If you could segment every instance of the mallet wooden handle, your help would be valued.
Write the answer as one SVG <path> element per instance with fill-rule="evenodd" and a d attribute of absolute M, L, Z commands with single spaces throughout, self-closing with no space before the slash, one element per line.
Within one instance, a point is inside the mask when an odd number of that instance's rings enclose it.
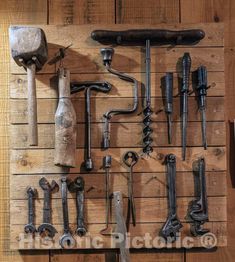
<path fill-rule="evenodd" d="M 37 146 L 38 144 L 38 139 L 37 120 L 37 109 L 36 90 L 36 83 L 35 79 L 36 65 L 33 63 L 27 66 L 28 93 L 28 135 L 29 145 L 33 146 Z"/>

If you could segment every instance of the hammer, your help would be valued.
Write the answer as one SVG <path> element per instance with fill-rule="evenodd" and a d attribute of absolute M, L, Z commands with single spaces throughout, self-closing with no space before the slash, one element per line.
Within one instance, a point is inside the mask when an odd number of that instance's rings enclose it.
<path fill-rule="evenodd" d="M 29 128 L 28 133 L 29 141 L 29 145 L 34 146 L 38 145 L 37 117 L 36 89 L 35 72 L 41 70 L 46 61 L 48 56 L 47 43 L 44 31 L 41 28 L 29 27 L 13 26 L 9 28 L 9 35 L 11 51 L 11 54 L 17 65 L 22 66 L 27 71 L 28 89 L 28 120 Z"/>

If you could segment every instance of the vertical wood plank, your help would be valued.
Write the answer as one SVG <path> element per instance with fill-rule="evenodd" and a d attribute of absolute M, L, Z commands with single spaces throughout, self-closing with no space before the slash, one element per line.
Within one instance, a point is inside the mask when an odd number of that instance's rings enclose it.
<path fill-rule="evenodd" d="M 173 23 L 179 21 L 179 0 L 149 0 L 145 1 L 141 0 L 116 0 L 116 23 L 138 24 L 144 23 L 146 24 L 165 23 Z"/>
<path fill-rule="evenodd" d="M 9 248 L 9 207 L 8 201 L 9 197 L 9 134 L 8 130 L 9 124 L 9 60 L 10 53 L 9 52 L 8 28 L 10 24 L 47 24 L 47 0 L 2 0 L 0 3 L 0 27 L 2 39 L 1 38 L 0 71 L 1 84 L 0 101 L 0 171 L 1 175 L 0 180 L 0 241 L 0 262 L 7 262 L 13 261 L 22 262 L 31 262 L 35 261 L 44 262 L 49 262 L 49 257 L 48 252 L 36 252 L 22 253 L 10 251 Z"/>
<path fill-rule="evenodd" d="M 49 24 L 92 24 L 107 23 L 107 24 L 115 22 L 115 7 L 114 0 L 49 0 Z"/>

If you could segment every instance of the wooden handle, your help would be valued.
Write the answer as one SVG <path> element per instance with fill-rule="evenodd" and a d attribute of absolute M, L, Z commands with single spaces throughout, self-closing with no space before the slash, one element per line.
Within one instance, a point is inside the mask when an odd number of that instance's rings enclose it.
<path fill-rule="evenodd" d="M 36 84 L 35 77 L 36 65 L 33 63 L 27 67 L 27 71 L 28 89 L 28 135 L 29 145 L 32 146 L 37 146 L 38 144 L 38 139 L 37 120 L 37 109 L 36 90 Z"/>
<path fill-rule="evenodd" d="M 59 71 L 59 101 L 55 116 L 55 159 L 54 161 L 55 165 L 66 167 L 75 167 L 76 138 L 76 114 L 74 108 L 70 99 L 70 74 L 69 70 L 61 68 Z"/>

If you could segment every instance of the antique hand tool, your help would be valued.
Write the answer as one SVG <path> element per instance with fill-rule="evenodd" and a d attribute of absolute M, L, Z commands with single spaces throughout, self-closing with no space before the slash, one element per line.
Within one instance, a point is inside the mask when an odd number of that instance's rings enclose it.
<path fill-rule="evenodd" d="M 110 181 L 110 172 L 112 157 L 109 155 L 105 156 L 104 155 L 103 162 L 103 168 L 105 171 L 105 182 L 106 200 L 106 227 L 99 232 L 103 235 L 109 235 L 111 234 L 108 229 L 109 229 L 109 225 L 110 207 L 111 203 L 110 198 L 110 191 L 109 187 Z"/>
<path fill-rule="evenodd" d="M 37 232 L 34 222 L 35 214 L 35 210 L 34 199 L 35 199 L 37 194 L 37 190 L 35 188 L 31 187 L 29 187 L 28 189 L 27 187 L 28 204 L 28 223 L 24 228 L 25 233 L 35 234 L 33 233 Z"/>
<path fill-rule="evenodd" d="M 23 66 L 27 71 L 28 87 L 28 120 L 29 128 L 28 132 L 29 140 L 29 145 L 34 146 L 38 145 L 37 117 L 37 110 L 36 89 L 35 72 L 41 70 L 43 66 L 47 60 L 48 55 L 46 38 L 43 30 L 39 28 L 33 27 L 12 26 L 9 30 L 10 44 L 12 57 L 19 66 Z"/>
<path fill-rule="evenodd" d="M 77 215 L 77 226 L 76 233 L 81 237 L 85 235 L 87 231 L 84 221 L 84 189 L 85 183 L 83 178 L 81 177 L 77 177 L 73 182 L 69 183 L 68 188 L 70 192 L 75 192 L 76 194 Z"/>
<path fill-rule="evenodd" d="M 123 214 L 123 203 L 122 196 L 121 192 L 118 191 L 113 193 L 114 200 L 115 214 L 115 219 L 117 224 L 115 232 L 113 235 L 114 235 L 115 239 L 120 240 L 120 239 L 123 241 L 119 241 L 119 245 L 117 246 L 120 250 L 120 262 L 129 262 L 130 260 L 130 256 L 129 249 L 127 246 L 127 231 L 125 221 Z"/>
<path fill-rule="evenodd" d="M 165 99 L 164 104 L 164 109 L 167 117 L 168 129 L 168 143 L 171 144 L 172 142 L 172 122 L 173 104 L 173 73 L 167 72 L 165 78 L 164 94 Z"/>
<path fill-rule="evenodd" d="M 58 74 L 59 80 L 59 101 L 57 109 L 55 115 L 55 157 L 54 161 L 55 165 L 67 167 L 75 167 L 76 142 L 76 113 L 70 98 L 70 73 L 68 69 L 63 68 L 59 68 Z"/>
<path fill-rule="evenodd" d="M 198 108 L 201 114 L 202 137 L 202 141 L 205 151 L 207 148 L 206 129 L 206 99 L 208 86 L 207 85 L 207 70 L 205 66 L 200 66 L 197 70 L 197 74 L 198 82 L 196 88 L 197 97 L 198 101 Z"/>
<path fill-rule="evenodd" d="M 51 183 L 51 184 L 47 181 L 45 177 L 44 177 L 39 180 L 39 184 L 42 189 L 44 192 L 44 197 L 43 216 L 43 222 L 38 228 L 38 232 L 39 232 L 41 236 L 47 236 L 51 238 L 53 238 L 57 231 L 54 227 L 51 222 L 51 195 L 57 188 L 58 190 L 58 185 L 53 179 Z"/>
<path fill-rule="evenodd" d="M 129 231 L 130 221 L 132 216 L 132 222 L 133 226 L 136 226 L 136 212 L 134 199 L 133 192 L 133 169 L 134 165 L 136 165 L 138 161 L 138 155 L 136 152 L 132 151 L 127 151 L 129 152 L 126 152 L 123 158 L 123 161 L 125 165 L 129 168 L 128 187 L 128 209 L 126 223 L 127 231 Z"/>
<path fill-rule="evenodd" d="M 67 197 L 67 178 L 65 177 L 64 176 L 61 180 L 61 195 L 62 199 L 63 215 L 63 223 L 64 229 L 63 227 L 64 232 L 62 236 L 60 238 L 59 242 L 62 248 L 69 248 L 74 247 L 75 243 L 75 241 L 70 231 L 69 224 L 69 215 Z"/>
<path fill-rule="evenodd" d="M 110 91 L 111 89 L 111 85 L 107 82 L 83 82 L 79 83 L 75 82 L 71 83 L 71 94 L 81 91 L 85 90 L 85 122 L 86 126 L 85 135 L 85 143 L 84 162 L 84 166 L 87 171 L 91 171 L 93 168 L 93 162 L 91 156 L 91 112 L 90 95 L 91 91 L 101 92 L 106 93 Z"/>
<path fill-rule="evenodd" d="M 176 159 L 175 155 L 171 154 L 167 155 L 165 160 L 167 169 L 167 173 L 168 197 L 168 206 L 169 210 L 167 219 L 165 223 L 160 231 L 160 235 L 166 239 L 167 241 L 172 242 L 176 241 L 180 228 L 182 228 L 182 225 L 177 215 L 176 194 L 175 188 L 176 170 Z"/>
<path fill-rule="evenodd" d="M 135 46 L 142 45 L 146 45 L 145 63 L 146 61 L 146 76 L 145 107 L 143 111 L 144 116 L 143 125 L 144 123 L 143 134 L 144 136 L 143 141 L 144 147 L 142 151 L 148 155 L 154 150 L 151 145 L 153 141 L 151 135 L 153 131 L 150 126 L 152 121 L 151 118 L 152 111 L 151 106 L 151 83 L 150 79 L 151 73 L 150 66 L 151 62 L 150 51 L 150 45 L 190 45 L 197 44 L 205 35 L 204 31 L 198 29 L 192 30 L 186 30 L 176 31 L 156 29 L 135 29 L 131 30 L 121 31 L 99 30 L 94 30 L 91 34 L 92 39 L 99 42 L 103 44 L 111 44 Z M 111 52 L 109 50 L 109 57 Z"/>
<path fill-rule="evenodd" d="M 191 234 L 195 236 L 202 235 L 209 232 L 209 230 L 202 227 L 205 222 L 209 221 L 208 218 L 208 210 L 207 197 L 206 188 L 205 167 L 205 162 L 204 158 L 200 158 L 199 160 L 195 162 L 195 164 L 193 168 L 193 172 L 195 177 L 195 192 L 197 196 L 196 200 L 194 200 L 190 203 L 188 212 L 188 216 L 191 220 L 192 221 L 191 228 Z"/>
<path fill-rule="evenodd" d="M 191 62 L 191 58 L 189 53 L 184 53 L 182 60 L 182 83 L 180 91 L 181 95 L 181 121 L 182 141 L 182 160 L 185 161 L 186 154 L 187 138 L 187 133 L 188 113 L 188 103 L 189 83 L 190 74 Z"/>
<path fill-rule="evenodd" d="M 104 48 L 102 49 L 101 50 L 101 54 L 103 59 L 103 63 L 106 68 L 110 73 L 115 75 L 119 77 L 121 79 L 125 81 L 130 82 L 134 84 L 134 99 L 132 107 L 127 109 L 112 109 L 108 111 L 104 114 L 104 122 L 103 141 L 103 148 L 107 150 L 110 146 L 110 122 L 113 115 L 125 114 L 129 114 L 135 112 L 138 106 L 138 84 L 137 80 L 130 76 L 126 74 L 119 72 L 111 67 L 112 58 L 114 53 L 114 49 L 112 48 Z"/>

